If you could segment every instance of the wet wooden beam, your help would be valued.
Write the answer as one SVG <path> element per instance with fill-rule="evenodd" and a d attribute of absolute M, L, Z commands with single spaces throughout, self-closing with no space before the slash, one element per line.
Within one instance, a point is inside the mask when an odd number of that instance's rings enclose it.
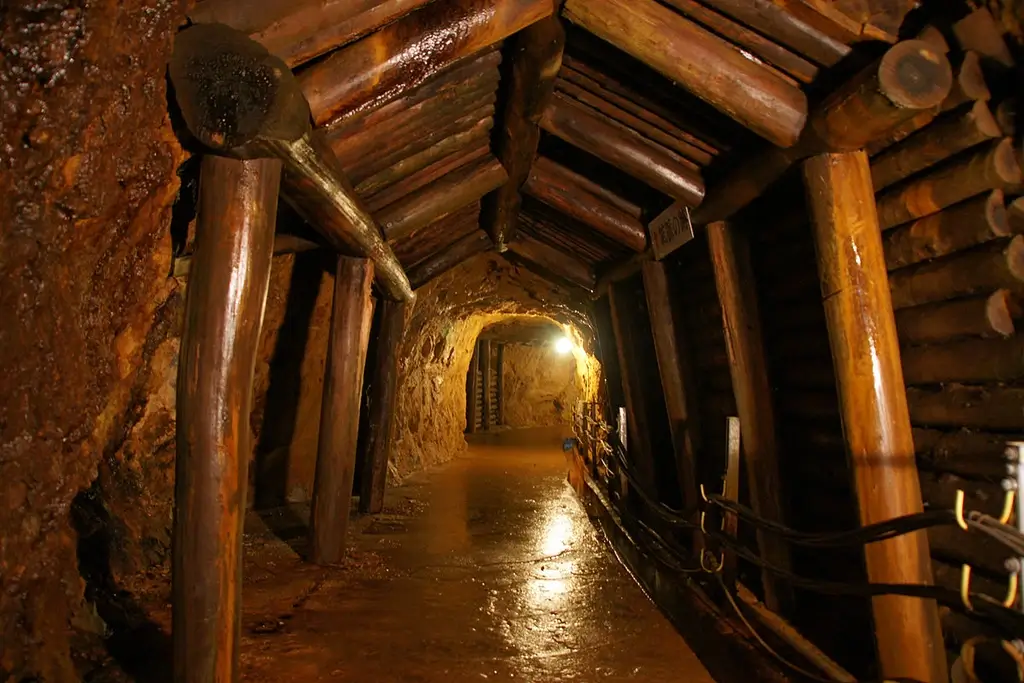
<path fill-rule="evenodd" d="M 416 233 L 394 243 L 394 251 L 402 263 L 410 269 L 452 245 L 460 239 L 478 230 L 480 208 L 478 203 L 469 205 L 447 216 L 440 218 Z"/>
<path fill-rule="evenodd" d="M 480 340 L 478 343 L 478 352 L 480 365 L 482 385 L 482 423 L 484 431 L 488 431 L 492 428 L 491 417 L 491 394 L 490 390 L 491 382 L 491 342 L 488 340 Z"/>
<path fill-rule="evenodd" d="M 492 156 L 488 156 L 474 163 L 464 166 L 439 178 L 432 183 L 384 208 L 377 216 L 386 239 L 395 240 L 408 236 L 444 216 L 480 200 L 483 196 L 508 181 L 508 176 L 501 164 Z"/>
<path fill-rule="evenodd" d="M 889 277 L 893 306 L 898 309 L 994 291 L 1003 288 L 1019 293 L 1024 287 L 1024 236 L 1019 235 L 1009 240 L 995 240 L 980 247 L 915 265 L 892 272 Z"/>
<path fill-rule="evenodd" d="M 722 178 L 693 216 L 693 223 L 703 225 L 728 218 L 759 196 L 800 159 L 829 150 L 855 150 L 884 135 L 915 115 L 939 105 L 951 89 L 952 72 L 947 59 L 929 43 L 921 40 L 908 40 L 891 47 L 877 62 L 863 70 L 827 97 L 812 113 L 798 145 L 789 149 L 767 148 Z"/>
<path fill-rule="evenodd" d="M 947 255 L 975 245 L 1010 235 L 1011 231 L 1002 190 L 995 190 L 989 193 L 977 195 L 970 199 L 885 233 L 883 239 L 887 269 L 894 270 L 922 261 Z"/>
<path fill-rule="evenodd" d="M 330 56 L 300 73 L 299 79 L 316 123 L 321 125 L 337 117 L 364 107 L 378 106 L 418 86 L 456 62 L 504 39 L 553 13 L 552 0 L 458 0 L 453 2 L 433 2 Z"/>
<path fill-rule="evenodd" d="M 480 345 L 478 340 L 474 345 L 467 378 L 467 390 L 466 394 L 467 408 L 467 420 L 466 433 L 473 433 L 477 432 L 478 412 L 476 397 L 479 392 Z"/>
<path fill-rule="evenodd" d="M 427 186 L 454 171 L 490 156 L 490 150 L 488 144 L 480 144 L 464 149 L 459 149 L 367 197 L 366 202 L 372 212 L 377 213 L 391 204 Z"/>
<path fill-rule="evenodd" d="M 557 92 L 541 118 L 541 127 L 548 132 L 630 174 L 654 188 L 691 206 L 699 205 L 704 195 L 704 185 L 699 172 L 687 160 L 590 108 Z"/>
<path fill-rule="evenodd" d="M 326 0 L 200 0 L 187 14 L 194 23 L 222 23 L 245 32 L 290 66 L 295 67 L 337 47 L 351 42 L 394 20 L 426 4 L 431 0 Z"/>
<path fill-rule="evenodd" d="M 723 222 L 707 225 L 709 252 L 721 309 L 721 324 L 725 334 L 733 392 L 740 424 L 751 506 L 760 515 L 768 519 L 784 521 L 772 392 L 767 369 L 754 277 L 747 240 L 736 229 Z M 769 562 L 784 569 L 790 566 L 789 553 L 784 541 L 770 534 L 758 532 L 759 553 Z M 765 602 L 774 611 L 781 612 L 789 600 L 782 585 L 769 572 L 764 572 Z"/>
<path fill-rule="evenodd" d="M 1016 330 L 1014 320 L 1024 314 L 1019 303 L 1009 290 L 1001 289 L 989 294 L 905 308 L 896 311 L 896 323 L 901 344 L 928 344 L 963 337 L 995 338 L 1012 336 Z"/>
<path fill-rule="evenodd" d="M 331 565 L 340 563 L 345 557 L 345 545 L 354 480 L 364 371 L 372 320 L 373 304 L 371 293 L 373 266 L 371 261 L 340 256 L 337 261 L 329 343 L 325 374 L 315 475 L 310 514 L 310 560 L 318 564 Z"/>
<path fill-rule="evenodd" d="M 638 218 L 631 216 L 595 193 L 589 191 L 594 184 L 582 176 L 544 157 L 539 157 L 534 163 L 523 188 L 524 192 L 565 215 L 575 219 L 606 237 L 635 251 L 643 251 L 647 243 L 647 236 L 645 228 Z"/>
<path fill-rule="evenodd" d="M 596 279 L 590 267 L 570 254 L 524 234 L 520 234 L 514 242 L 508 245 L 508 250 L 517 256 L 540 267 L 549 273 L 592 292 L 596 284 Z"/>
<path fill-rule="evenodd" d="M 954 428 L 971 428 L 1018 431 L 1024 427 L 1024 389 L 998 386 L 976 387 L 949 384 L 938 388 L 907 387 L 907 397 L 912 421 L 915 425 Z"/>
<path fill-rule="evenodd" d="M 807 102 L 803 92 L 763 66 L 744 57 L 727 42 L 653 0 L 567 0 L 563 13 L 567 19 L 621 49 L 671 79 L 741 124 L 778 146 L 788 147 L 796 143 L 807 117 Z"/>
<path fill-rule="evenodd" d="M 401 303 L 384 300 L 377 305 L 378 335 L 367 381 L 366 432 L 360 442 L 359 460 L 363 463 L 363 471 L 360 483 L 359 511 L 364 514 L 379 514 L 383 509 L 388 469 L 388 462 L 393 442 L 395 424 L 396 400 L 399 377 L 399 357 L 406 327 L 407 306 Z"/>
<path fill-rule="evenodd" d="M 880 226 L 884 230 L 935 213 L 978 194 L 997 188 L 1009 188 L 1021 182 L 1021 171 L 1011 138 L 1006 138 L 983 146 L 973 153 L 931 170 L 919 177 L 881 193 L 877 200 Z"/>
<path fill-rule="evenodd" d="M 250 448 L 249 414 L 252 400 L 253 376 L 269 279 L 282 163 L 276 160 L 239 161 L 208 155 L 202 161 L 196 248 L 187 296 L 177 384 L 177 404 L 173 573 L 173 679 L 178 683 L 220 683 L 239 679 L 242 541 Z"/>
<path fill-rule="evenodd" d="M 864 151 L 818 155 L 806 161 L 803 170 L 814 230 L 822 297 L 827 320 L 846 444 L 852 467 L 861 523 L 865 525 L 923 511 L 892 303 L 886 283 L 886 271 L 867 158 Z M 888 678 L 904 677 L 929 683 L 943 683 L 949 679 L 936 603 L 907 597 L 885 596 L 872 599 L 881 676 Z M 873 582 L 930 584 L 932 580 L 927 536 L 919 532 L 865 546 L 868 579 Z"/>
<path fill-rule="evenodd" d="M 977 101 L 973 106 L 963 112 L 938 121 L 874 158 L 871 163 L 873 185 L 876 192 L 965 150 L 991 139 L 1001 137 L 1002 133 L 998 124 L 984 101 Z"/>
<path fill-rule="evenodd" d="M 678 318 L 665 266 L 660 262 L 646 262 L 641 271 L 663 392 L 671 430 L 678 478 L 684 509 L 695 508 L 698 502 L 696 464 L 700 438 L 698 417 L 699 405 L 696 395 L 696 383 L 683 340 L 684 326 Z M 703 536 L 695 532 L 694 539 L 699 544 Z"/>
<path fill-rule="evenodd" d="M 902 360 L 905 380 L 908 385 L 935 384 L 950 382 L 977 383 L 997 383 L 1014 381 L 1024 376 L 1024 338 L 1014 336 L 1006 339 L 968 339 L 903 349 Z"/>
<path fill-rule="evenodd" d="M 507 48 L 511 56 L 510 80 L 505 96 L 505 106 L 501 117 L 502 123 L 495 141 L 496 154 L 509 175 L 509 181 L 485 200 L 481 225 L 491 236 L 499 251 L 503 251 L 516 232 L 520 207 L 520 189 L 526 179 L 535 156 L 540 137 L 539 120 L 551 97 L 554 80 L 561 66 L 565 39 L 564 30 L 556 14 L 529 26 L 511 40 Z"/>
<path fill-rule="evenodd" d="M 410 280 L 414 289 L 417 289 L 436 277 L 448 271 L 469 259 L 492 248 L 493 244 L 487 234 L 481 230 L 476 230 L 433 256 L 423 261 L 410 271 Z"/>

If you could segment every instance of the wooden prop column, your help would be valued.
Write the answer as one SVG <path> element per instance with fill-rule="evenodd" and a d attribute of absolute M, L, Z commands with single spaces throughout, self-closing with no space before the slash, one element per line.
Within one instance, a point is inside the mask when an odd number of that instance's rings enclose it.
<path fill-rule="evenodd" d="M 486 431 L 491 428 L 491 394 L 490 390 L 491 360 L 491 345 L 489 340 L 482 340 L 478 342 L 478 353 L 480 366 L 482 385 L 482 422 L 483 430 Z"/>
<path fill-rule="evenodd" d="M 767 519 L 782 520 L 781 491 L 771 385 L 768 378 L 759 314 L 748 245 L 743 236 L 726 223 L 718 222 L 707 226 L 710 254 L 714 272 L 727 348 L 730 372 L 740 425 L 742 452 L 745 461 L 752 508 Z M 768 562 L 784 568 L 789 568 L 789 554 L 785 543 L 774 535 L 758 532 L 758 544 L 762 555 Z M 770 572 L 764 572 L 765 604 L 777 613 L 786 599 Z"/>
<path fill-rule="evenodd" d="M 373 264 L 367 260 L 340 256 L 337 261 L 328 356 L 326 367 L 310 524 L 311 560 L 319 564 L 334 564 L 342 561 L 354 479 L 364 369 L 372 319 L 371 285 L 373 280 Z"/>
<path fill-rule="evenodd" d="M 475 345 L 468 372 L 466 398 L 467 404 L 467 422 L 466 433 L 475 433 L 478 416 L 476 398 L 478 391 L 478 372 L 480 363 L 479 356 L 479 342 Z"/>
<path fill-rule="evenodd" d="M 279 160 L 241 161 L 207 155 L 202 164 L 196 251 L 191 268 L 177 384 L 177 406 L 173 576 L 173 677 L 177 683 L 227 683 L 238 680 L 238 654 L 240 635 L 242 536 L 250 452 L 249 421 L 255 360 L 268 288 L 281 169 Z"/>
<path fill-rule="evenodd" d="M 822 295 L 828 325 L 846 443 L 853 471 L 861 521 L 864 526 L 923 510 L 892 304 L 867 157 L 863 151 L 817 155 L 806 161 L 803 170 L 814 227 Z M 886 596 L 872 599 L 881 675 L 888 679 L 905 678 L 930 683 L 947 681 L 945 656 L 936 603 L 908 597 Z M 927 537 L 920 531 L 866 546 L 865 552 L 868 577 L 871 582 L 930 584 L 932 579 Z"/>
<path fill-rule="evenodd" d="M 498 343 L 496 354 L 496 371 L 497 405 L 497 425 L 505 425 L 505 418 L 504 411 L 505 407 L 504 386 L 504 359 L 505 343 Z"/>
<path fill-rule="evenodd" d="M 390 450 L 392 445 L 399 371 L 398 362 L 405 331 L 407 305 L 384 300 L 379 305 L 379 333 L 375 358 L 368 383 L 367 418 L 367 429 L 360 458 L 365 468 L 360 485 L 360 497 L 359 508 L 362 513 L 379 513 L 383 507 Z"/>
<path fill-rule="evenodd" d="M 523 30 L 513 39 L 511 79 L 501 126 L 495 139 L 498 158 L 508 172 L 509 181 L 486 199 L 484 205 L 482 223 L 501 252 L 515 233 L 521 200 L 519 191 L 526 179 L 536 155 L 540 135 L 539 120 L 552 94 L 554 81 L 561 67 L 565 36 L 558 16 L 550 16 Z"/>

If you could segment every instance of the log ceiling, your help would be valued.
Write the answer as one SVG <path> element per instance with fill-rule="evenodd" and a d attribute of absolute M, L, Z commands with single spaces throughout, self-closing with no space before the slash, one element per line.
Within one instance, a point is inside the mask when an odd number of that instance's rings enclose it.
<path fill-rule="evenodd" d="M 814 104 L 878 53 L 877 43 L 896 42 L 893 32 L 910 6 L 905 2 L 842 3 L 753 0 L 383 0 L 199 0 L 189 14 L 194 23 L 221 22 L 245 32 L 293 68 L 310 106 L 313 121 L 416 287 L 482 251 L 495 250 L 551 279 L 595 293 L 603 279 L 631 272 L 652 254 L 649 223 L 671 206 L 680 217 L 700 206 L 728 174 L 769 149 L 800 149 L 814 120 Z M 962 126 L 988 136 L 995 122 L 965 115 Z M 310 241 L 279 242 L 278 253 L 293 243 L 309 249 Z M 867 40 L 877 44 L 861 51 L 856 44 Z"/>

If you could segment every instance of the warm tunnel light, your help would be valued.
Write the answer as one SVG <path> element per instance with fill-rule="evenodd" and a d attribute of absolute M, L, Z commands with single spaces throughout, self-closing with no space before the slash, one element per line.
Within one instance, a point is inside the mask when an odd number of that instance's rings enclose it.
<path fill-rule="evenodd" d="M 571 340 L 567 337 L 560 337 L 555 343 L 555 348 L 556 352 L 563 355 L 568 353 L 573 349 L 573 344 Z"/>

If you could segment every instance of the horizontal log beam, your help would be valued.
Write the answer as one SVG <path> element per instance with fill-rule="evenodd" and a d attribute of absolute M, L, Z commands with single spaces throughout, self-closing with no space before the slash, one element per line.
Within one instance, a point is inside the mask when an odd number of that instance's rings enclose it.
<path fill-rule="evenodd" d="M 378 106 L 416 87 L 457 61 L 498 42 L 554 12 L 552 0 L 460 0 L 456 2 L 435 2 L 338 51 L 300 74 L 299 79 L 317 124 L 321 125 L 341 115 L 369 106 Z"/>
<path fill-rule="evenodd" d="M 595 230 L 606 237 L 635 251 L 644 251 L 647 241 L 646 230 L 641 222 L 590 191 L 588 182 L 578 182 L 583 177 L 544 157 L 540 157 L 534 162 L 524 189 L 526 193 L 549 206 Z"/>
<path fill-rule="evenodd" d="M 807 102 L 803 92 L 763 66 L 748 59 L 725 41 L 653 0 L 567 0 L 563 13 L 567 19 L 621 49 L 677 83 L 738 122 L 778 146 L 788 147 L 796 143 L 807 117 Z"/>
<path fill-rule="evenodd" d="M 430 258 L 425 260 L 410 271 L 410 280 L 414 289 L 418 289 L 437 277 L 445 273 L 471 258 L 492 248 L 493 243 L 487 234 L 481 230 L 477 230 Z"/>
<path fill-rule="evenodd" d="M 488 156 L 474 163 L 462 167 L 438 179 L 430 184 L 383 209 L 378 215 L 385 239 L 394 240 L 410 235 L 434 221 L 458 209 L 478 201 L 485 195 L 508 181 L 508 176 L 501 164 L 492 156 Z"/>
<path fill-rule="evenodd" d="M 475 203 L 437 220 L 412 235 L 395 242 L 393 246 L 396 255 L 407 269 L 412 269 L 429 258 L 441 252 L 468 235 L 477 231 L 479 227 L 480 205 Z"/>
<path fill-rule="evenodd" d="M 990 429 L 1014 431 L 1024 428 L 1024 389 L 998 386 L 976 387 L 949 384 L 940 388 L 930 389 L 911 387 L 906 390 L 912 423 L 919 426 Z"/>
<path fill-rule="evenodd" d="M 950 431 L 922 428 L 914 428 L 913 433 L 916 453 L 919 459 L 927 463 L 930 468 L 954 473 L 963 476 L 975 478 L 999 479 L 1005 476 L 1007 461 L 1005 454 L 1007 442 L 1020 438 L 1014 435 L 962 430 Z"/>
<path fill-rule="evenodd" d="M 1024 338 L 1015 336 L 1007 339 L 969 339 L 904 349 L 901 354 L 905 380 L 908 385 L 935 384 L 949 382 L 983 383 L 1012 381 L 1024 376 Z"/>
<path fill-rule="evenodd" d="M 595 276 L 589 266 L 570 255 L 554 247 L 522 234 L 516 240 L 508 246 L 509 251 L 521 258 L 541 268 L 548 273 L 556 276 L 589 291 L 593 290 L 596 284 Z"/>
<path fill-rule="evenodd" d="M 470 165 L 490 156 L 489 145 L 482 144 L 466 149 L 460 149 L 373 194 L 367 198 L 367 205 L 373 213 L 377 213 L 389 205 L 436 181 L 457 169 Z"/>
<path fill-rule="evenodd" d="M 703 200 L 704 186 L 700 174 L 678 155 L 588 107 L 556 92 L 541 120 L 541 127 L 548 132 L 600 158 L 659 190 L 691 206 L 696 206 Z"/>
<path fill-rule="evenodd" d="M 885 191 L 878 196 L 877 201 L 880 227 L 884 230 L 932 214 L 978 194 L 997 188 L 1011 187 L 1021 182 L 1021 171 L 1011 138 L 1005 138 L 1000 141 L 994 142 L 963 158 L 936 168 L 909 182 Z"/>
<path fill-rule="evenodd" d="M 899 309 L 895 316 L 901 345 L 926 344 L 945 341 L 962 337 L 974 337 L 991 338 L 1012 336 L 1015 331 L 1014 319 L 1022 316 L 1020 305 L 1009 290 L 1001 289 L 990 294 Z"/>

